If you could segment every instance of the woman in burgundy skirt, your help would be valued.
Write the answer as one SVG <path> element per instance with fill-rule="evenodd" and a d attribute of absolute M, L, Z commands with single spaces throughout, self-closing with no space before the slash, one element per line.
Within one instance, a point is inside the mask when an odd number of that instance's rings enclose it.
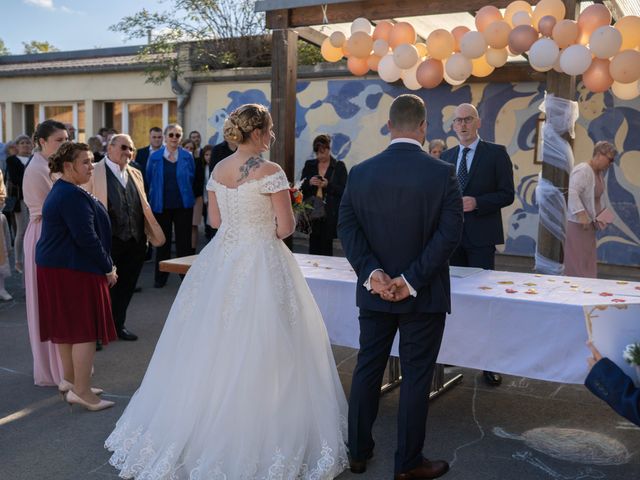
<path fill-rule="evenodd" d="M 90 375 L 95 353 L 95 342 L 100 339 L 104 346 L 117 337 L 112 318 L 109 291 L 109 287 L 115 284 L 117 277 L 110 255 L 111 243 L 111 231 L 108 213 L 97 199 L 79 186 L 90 180 L 93 169 L 93 157 L 87 144 L 65 142 L 49 160 L 50 172 L 62 174 L 60 179 L 55 182 L 43 205 L 42 214 L 42 233 L 36 247 L 36 254 L 40 331 L 41 340 L 58 344 L 64 372 L 64 379 L 60 387 L 60 391 L 66 391 L 66 401 L 70 404 L 79 404 L 90 410 L 95 411 L 110 407 L 114 403 L 97 398 L 103 390 L 90 387 Z"/>

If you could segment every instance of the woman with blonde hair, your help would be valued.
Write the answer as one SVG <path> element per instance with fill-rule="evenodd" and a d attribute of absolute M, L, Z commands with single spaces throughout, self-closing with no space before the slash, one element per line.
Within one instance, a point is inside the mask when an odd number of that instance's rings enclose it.
<path fill-rule="evenodd" d="M 220 230 L 197 257 L 182 284 L 170 312 L 143 381 L 105 444 L 113 453 L 110 463 L 120 470 L 121 478 L 154 478 L 160 470 L 165 478 L 181 479 L 206 478 L 279 478 L 327 480 L 338 476 L 347 466 L 346 437 L 346 402 L 322 317 L 297 263 L 282 239 L 289 236 L 295 228 L 287 177 L 277 164 L 264 160 L 261 155 L 271 147 L 272 121 L 266 107 L 249 103 L 231 113 L 224 127 L 225 137 L 239 145 L 236 152 L 216 165 L 208 185 L 211 224 Z"/>

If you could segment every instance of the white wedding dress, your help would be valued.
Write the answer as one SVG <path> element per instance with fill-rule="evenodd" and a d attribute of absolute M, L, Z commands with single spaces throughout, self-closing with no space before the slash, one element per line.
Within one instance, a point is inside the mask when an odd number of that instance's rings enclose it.
<path fill-rule="evenodd" d="M 223 222 L 217 234 L 199 255 L 182 283 L 142 383 L 104 445 L 113 452 L 109 463 L 120 470 L 120 477 L 149 480 L 172 479 L 206 480 L 283 479 L 333 479 L 348 466 L 346 447 L 346 402 L 321 314 L 292 254 L 275 233 L 275 218 L 269 194 L 289 188 L 286 176 L 281 171 L 231 189 L 210 179 L 206 189 L 215 191 Z"/>

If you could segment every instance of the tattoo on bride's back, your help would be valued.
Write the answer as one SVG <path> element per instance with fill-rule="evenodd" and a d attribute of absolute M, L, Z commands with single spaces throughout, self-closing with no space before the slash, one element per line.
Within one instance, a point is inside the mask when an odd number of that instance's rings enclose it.
<path fill-rule="evenodd" d="M 252 170 L 258 169 L 261 164 L 265 162 L 265 160 L 258 156 L 254 156 L 256 157 L 251 157 L 239 168 L 240 172 L 240 177 L 236 182 L 241 182 L 247 178 Z"/>

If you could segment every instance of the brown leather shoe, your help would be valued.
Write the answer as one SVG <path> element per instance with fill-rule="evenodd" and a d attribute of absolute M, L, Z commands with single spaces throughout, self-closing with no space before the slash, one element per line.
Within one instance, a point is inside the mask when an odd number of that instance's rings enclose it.
<path fill-rule="evenodd" d="M 430 461 L 423 458 L 422 465 L 403 473 L 399 473 L 395 475 L 395 480 L 411 480 L 434 479 L 444 475 L 449 470 L 449 466 L 446 461 L 438 460 Z"/>

